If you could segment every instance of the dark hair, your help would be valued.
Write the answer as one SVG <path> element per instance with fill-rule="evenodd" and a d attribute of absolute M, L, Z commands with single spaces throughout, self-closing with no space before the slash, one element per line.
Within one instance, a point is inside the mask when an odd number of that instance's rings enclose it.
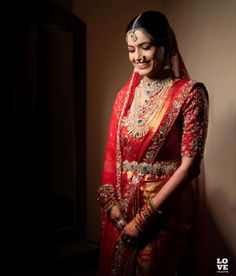
<path fill-rule="evenodd" d="M 175 39 L 173 35 L 173 32 L 165 15 L 160 12 L 156 11 L 145 11 L 131 20 L 126 29 L 126 34 L 130 31 L 134 29 L 141 29 L 150 36 L 154 43 L 158 46 L 163 46 L 165 50 L 164 55 L 165 63 L 167 64 L 171 64 L 171 57 L 176 50 L 176 43 Z"/>
<path fill-rule="evenodd" d="M 131 20 L 126 29 L 126 34 L 128 33 L 127 32 L 133 29 L 143 29 L 146 33 L 150 35 L 154 42 L 160 46 L 165 46 L 165 44 L 169 42 L 171 35 L 171 29 L 169 25 L 168 21 L 164 14 L 160 12 L 156 11 L 146 11 L 135 17 Z"/>

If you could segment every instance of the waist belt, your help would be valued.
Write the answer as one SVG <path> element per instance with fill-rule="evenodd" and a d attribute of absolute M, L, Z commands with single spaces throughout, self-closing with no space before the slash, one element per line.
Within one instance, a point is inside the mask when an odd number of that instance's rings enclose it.
<path fill-rule="evenodd" d="M 133 174 L 136 173 L 140 176 L 149 175 L 147 174 L 158 176 L 158 177 L 165 176 L 171 176 L 176 170 L 180 165 L 180 161 L 168 161 L 156 162 L 153 164 L 143 163 L 139 163 L 135 161 L 130 162 L 126 160 L 122 162 L 122 166 L 123 172 L 127 172 L 129 171 L 133 173 Z"/>

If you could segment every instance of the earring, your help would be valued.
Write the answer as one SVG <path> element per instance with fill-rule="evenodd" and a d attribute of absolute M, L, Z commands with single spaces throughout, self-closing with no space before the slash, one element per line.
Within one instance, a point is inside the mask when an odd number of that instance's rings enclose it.
<path fill-rule="evenodd" d="M 164 69 L 169 70 L 171 69 L 171 65 L 172 64 L 168 63 L 164 66 Z"/>

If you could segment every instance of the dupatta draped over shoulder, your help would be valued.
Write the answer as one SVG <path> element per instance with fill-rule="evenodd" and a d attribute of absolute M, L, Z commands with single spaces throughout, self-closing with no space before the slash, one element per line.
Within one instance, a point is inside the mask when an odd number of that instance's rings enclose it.
<path fill-rule="evenodd" d="M 203 154 L 207 131 L 208 117 L 208 98 L 205 86 L 201 83 L 186 78 L 174 81 L 167 94 L 164 104 L 153 121 L 149 131 L 142 137 L 137 139 L 128 132 L 124 122 L 129 113 L 134 96 L 136 88 L 140 82 L 140 75 L 135 71 L 131 78 L 118 93 L 112 109 L 112 114 L 108 131 L 108 138 L 105 151 L 102 178 L 102 184 L 98 192 L 98 201 L 101 208 L 102 227 L 101 234 L 100 275 L 131 275 L 135 272 L 138 276 L 138 269 L 141 269 L 140 276 L 145 270 L 145 261 L 150 262 L 155 257 L 157 261 L 159 253 L 155 253 L 160 235 L 160 228 L 164 234 L 166 225 L 176 225 L 175 229 L 191 229 L 193 209 L 191 204 L 187 206 L 185 192 L 178 196 L 176 200 L 162 229 L 161 225 L 155 228 L 155 233 L 151 240 L 143 243 L 141 247 L 137 247 L 132 251 L 127 250 L 122 243 L 119 233 L 112 224 L 104 209 L 108 202 L 120 203 L 123 214 L 128 223 L 132 219 L 145 202 L 146 198 L 154 196 L 168 180 L 179 166 L 183 155 L 191 156 Z M 180 214 L 176 214 L 175 206 L 178 206 Z M 157 271 L 158 264 L 153 266 L 153 271 Z M 177 234 L 181 241 L 181 234 Z"/>

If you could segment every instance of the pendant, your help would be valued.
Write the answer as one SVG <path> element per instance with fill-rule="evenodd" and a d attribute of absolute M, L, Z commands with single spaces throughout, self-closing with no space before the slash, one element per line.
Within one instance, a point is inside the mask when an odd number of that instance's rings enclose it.
<path fill-rule="evenodd" d="M 132 41 L 135 42 L 137 40 L 137 36 L 135 34 L 135 30 L 133 30 L 130 35 Z"/>

